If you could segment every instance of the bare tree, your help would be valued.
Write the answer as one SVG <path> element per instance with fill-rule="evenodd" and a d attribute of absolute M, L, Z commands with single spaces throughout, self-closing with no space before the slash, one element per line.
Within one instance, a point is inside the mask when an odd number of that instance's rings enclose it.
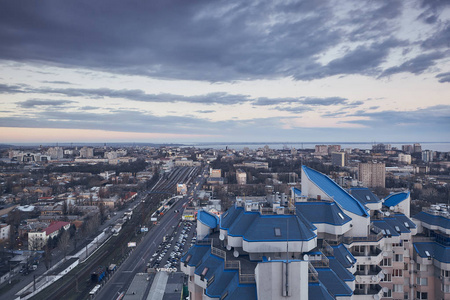
<path fill-rule="evenodd" d="M 68 248 L 70 237 L 70 235 L 68 231 L 64 230 L 61 235 L 59 239 L 58 248 L 62 251 L 64 255 L 64 260 L 66 257 L 66 255 Z"/>

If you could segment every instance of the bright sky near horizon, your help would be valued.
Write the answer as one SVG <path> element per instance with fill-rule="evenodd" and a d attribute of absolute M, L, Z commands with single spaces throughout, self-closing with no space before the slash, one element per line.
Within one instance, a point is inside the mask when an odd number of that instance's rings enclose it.
<path fill-rule="evenodd" d="M 5 1 L 0 6 L 0 143 L 97 142 L 211 142 L 344 141 L 351 142 L 390 141 L 450 141 L 450 1 L 431 0 L 415 1 L 331 1 L 240 1 L 234 0 L 212 1 L 120 1 L 52 1 L 31 2 Z"/>

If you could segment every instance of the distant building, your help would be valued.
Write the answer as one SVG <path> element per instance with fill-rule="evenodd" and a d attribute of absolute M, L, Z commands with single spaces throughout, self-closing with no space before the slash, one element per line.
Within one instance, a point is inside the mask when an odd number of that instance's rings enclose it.
<path fill-rule="evenodd" d="M 50 157 L 53 160 L 62 159 L 64 154 L 62 147 L 50 147 L 47 151 L 47 153 Z"/>
<path fill-rule="evenodd" d="M 358 177 L 365 187 L 385 187 L 385 163 L 370 163 L 359 163 L 358 168 Z"/>
<path fill-rule="evenodd" d="M 415 152 L 413 151 L 414 149 L 412 145 L 402 145 L 402 151 L 409 154 Z"/>
<path fill-rule="evenodd" d="M 420 143 L 416 143 L 413 145 L 413 149 L 414 153 L 418 153 L 422 152 L 422 148 Z"/>
<path fill-rule="evenodd" d="M 237 169 L 236 172 L 236 180 L 238 184 L 243 185 L 247 183 L 247 176 L 246 172 L 241 169 Z"/>
<path fill-rule="evenodd" d="M 80 150 L 80 157 L 83 158 L 92 158 L 94 155 L 94 149 L 89 147 L 82 147 Z"/>
<path fill-rule="evenodd" d="M 222 177 L 221 169 L 212 169 L 211 167 L 210 172 L 210 177 Z"/>
<path fill-rule="evenodd" d="M 433 160 L 433 151 L 431 150 L 426 150 L 422 151 L 422 161 L 426 163 L 432 162 Z"/>
<path fill-rule="evenodd" d="M 10 225 L 6 224 L 0 224 L 0 240 L 7 240 L 9 238 L 10 232 Z"/>
<path fill-rule="evenodd" d="M 328 153 L 328 146 L 326 145 L 315 145 L 315 153 L 313 154 L 320 155 L 327 155 Z"/>
<path fill-rule="evenodd" d="M 399 153 L 398 156 L 398 162 L 401 163 L 407 164 L 411 164 L 411 156 L 412 155 L 408 154 Z"/>
<path fill-rule="evenodd" d="M 338 166 L 342 167 L 346 165 L 346 153 L 344 152 L 332 152 L 331 155 L 331 159 L 332 165 L 337 166 Z"/>
<path fill-rule="evenodd" d="M 61 228 L 64 228 L 64 230 L 68 230 L 70 226 L 70 222 L 57 221 L 59 222 L 54 222 L 49 225 L 46 229 L 42 231 L 30 232 L 28 234 L 28 250 L 42 250 L 43 248 L 46 244 L 48 239 L 57 236 Z"/>
<path fill-rule="evenodd" d="M 332 154 L 334 152 L 340 152 L 341 150 L 341 145 L 329 145 L 328 148 L 328 154 Z"/>

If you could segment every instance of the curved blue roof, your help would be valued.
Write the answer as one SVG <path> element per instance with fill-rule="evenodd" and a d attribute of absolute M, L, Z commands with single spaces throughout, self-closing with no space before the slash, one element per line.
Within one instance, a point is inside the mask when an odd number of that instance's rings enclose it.
<path fill-rule="evenodd" d="M 197 215 L 197 219 L 203 224 L 211 228 L 216 228 L 219 222 L 219 218 L 216 216 L 208 212 L 203 210 L 199 210 Z"/>
<path fill-rule="evenodd" d="M 364 206 L 357 200 L 343 189 L 337 184 L 327 176 L 306 166 L 301 166 L 306 175 L 313 183 L 324 192 L 344 209 L 353 213 L 360 216 L 367 217 L 369 216 L 367 212 L 369 209 Z"/>
<path fill-rule="evenodd" d="M 407 192 L 402 192 L 389 195 L 384 201 L 384 205 L 388 207 L 396 206 L 397 205 L 401 202 L 405 200 L 409 197 L 410 193 L 409 191 Z"/>
<path fill-rule="evenodd" d="M 293 187 L 292 189 L 294 193 L 294 195 L 300 197 L 301 195 L 301 190 L 297 188 Z"/>
<path fill-rule="evenodd" d="M 368 203 L 377 203 L 381 202 L 381 200 L 367 188 L 359 187 L 357 188 L 350 188 L 349 191 L 352 196 L 358 200 L 364 205 Z"/>

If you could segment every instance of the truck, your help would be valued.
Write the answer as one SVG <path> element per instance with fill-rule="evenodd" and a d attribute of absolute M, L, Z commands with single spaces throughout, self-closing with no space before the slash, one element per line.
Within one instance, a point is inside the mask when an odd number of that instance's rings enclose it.
<path fill-rule="evenodd" d="M 95 283 L 99 283 L 103 279 L 106 274 L 106 268 L 103 266 L 99 266 L 92 272 L 91 273 L 91 281 Z"/>

